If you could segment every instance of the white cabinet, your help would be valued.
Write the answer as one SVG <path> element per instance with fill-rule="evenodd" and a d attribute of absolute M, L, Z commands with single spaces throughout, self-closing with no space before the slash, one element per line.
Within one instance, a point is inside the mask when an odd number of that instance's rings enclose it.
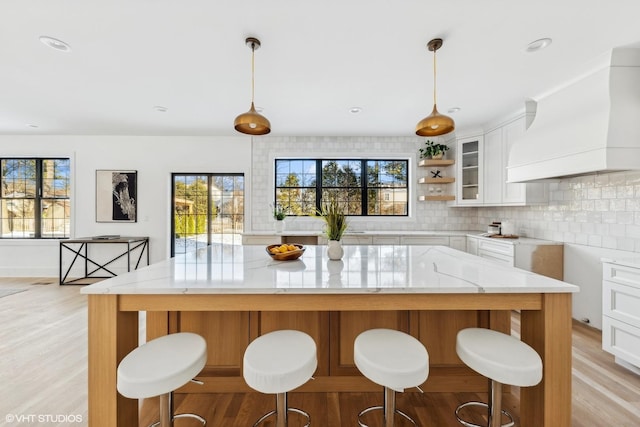
<path fill-rule="evenodd" d="M 449 239 L 449 246 L 454 249 L 462 251 L 466 251 L 466 237 L 464 236 L 450 236 Z"/>
<path fill-rule="evenodd" d="M 388 236 L 379 235 L 375 236 L 372 236 L 372 243 L 378 245 L 396 245 L 400 244 L 400 238 L 401 237 L 392 235 Z"/>
<path fill-rule="evenodd" d="M 449 246 L 449 236 L 409 236 L 405 235 L 401 237 L 401 244 L 406 245 L 432 245 Z"/>
<path fill-rule="evenodd" d="M 488 239 L 479 239 L 478 244 L 478 256 L 496 261 L 509 266 L 514 266 L 514 244 L 499 241 L 495 241 Z"/>
<path fill-rule="evenodd" d="M 475 205 L 482 204 L 483 196 L 483 164 L 484 140 L 483 136 L 477 136 L 457 140 L 456 159 L 458 176 L 456 188 L 456 199 L 455 203 L 458 205 Z"/>
<path fill-rule="evenodd" d="M 602 344 L 604 350 L 615 355 L 617 362 L 624 365 L 628 363 L 640 369 L 640 267 L 618 264 L 614 262 L 604 262 L 603 267 L 603 317 Z"/>
<path fill-rule="evenodd" d="M 484 143 L 484 165 L 483 169 L 484 191 L 483 204 L 495 206 L 515 206 L 547 203 L 548 199 L 548 185 L 544 183 L 507 183 L 507 168 L 510 149 L 514 142 L 522 137 L 525 133 L 527 116 L 523 115 L 516 119 L 485 134 Z"/>
<path fill-rule="evenodd" d="M 466 239 L 466 252 L 467 252 L 473 255 L 478 255 L 478 244 L 479 240 L 477 237 L 473 236 L 467 236 Z"/>

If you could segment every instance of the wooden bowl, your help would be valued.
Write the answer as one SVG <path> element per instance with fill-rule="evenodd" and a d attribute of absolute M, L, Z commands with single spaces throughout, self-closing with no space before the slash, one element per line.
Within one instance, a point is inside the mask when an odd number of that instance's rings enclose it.
<path fill-rule="evenodd" d="M 305 249 L 303 245 L 294 243 L 292 244 L 288 244 L 294 246 L 298 248 L 297 250 L 293 250 L 282 253 L 271 253 L 270 248 L 282 246 L 280 244 L 276 244 L 270 245 L 266 247 L 266 251 L 274 260 L 283 261 L 296 260 L 304 253 Z"/>

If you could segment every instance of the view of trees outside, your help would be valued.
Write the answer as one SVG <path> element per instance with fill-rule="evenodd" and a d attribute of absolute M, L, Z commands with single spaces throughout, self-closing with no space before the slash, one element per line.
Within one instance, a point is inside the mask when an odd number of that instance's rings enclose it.
<path fill-rule="evenodd" d="M 70 159 L 34 159 L 22 158 L 20 159 L 0 159 L 0 237 L 5 238 L 61 238 L 70 237 Z"/>
<path fill-rule="evenodd" d="M 321 200 L 334 198 L 343 205 L 348 215 L 408 215 L 408 160 L 367 160 L 359 159 L 337 160 L 301 159 L 277 159 L 275 168 L 276 182 L 275 204 L 289 215 L 313 215 L 320 207 Z M 366 174 L 363 178 L 363 169 Z"/>
<path fill-rule="evenodd" d="M 176 174 L 173 177 L 173 217 L 174 241 L 173 254 L 182 253 L 217 242 L 240 244 L 243 230 L 244 218 L 244 175 L 202 174 L 193 175 L 189 174 L 180 175 Z"/>

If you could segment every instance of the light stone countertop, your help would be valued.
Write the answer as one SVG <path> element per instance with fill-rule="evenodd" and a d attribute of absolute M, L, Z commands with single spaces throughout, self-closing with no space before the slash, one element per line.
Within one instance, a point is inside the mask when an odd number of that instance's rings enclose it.
<path fill-rule="evenodd" d="M 508 266 L 504 266 L 464 252 L 441 246 L 383 245 L 362 245 L 344 246 L 344 258 L 340 261 L 329 261 L 326 255 L 326 246 L 307 246 L 302 257 L 294 261 L 273 261 L 263 246 L 250 246 L 218 244 L 179 256 L 82 288 L 81 293 L 88 294 L 272 294 L 282 293 L 315 294 L 336 293 L 341 294 L 374 293 L 567 293 L 579 291 L 577 286 Z"/>

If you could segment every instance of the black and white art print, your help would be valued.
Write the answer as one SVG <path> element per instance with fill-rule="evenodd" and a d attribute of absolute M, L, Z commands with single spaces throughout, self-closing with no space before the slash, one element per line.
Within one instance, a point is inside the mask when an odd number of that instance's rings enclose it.
<path fill-rule="evenodd" d="M 137 222 L 137 171 L 96 170 L 96 222 Z"/>

